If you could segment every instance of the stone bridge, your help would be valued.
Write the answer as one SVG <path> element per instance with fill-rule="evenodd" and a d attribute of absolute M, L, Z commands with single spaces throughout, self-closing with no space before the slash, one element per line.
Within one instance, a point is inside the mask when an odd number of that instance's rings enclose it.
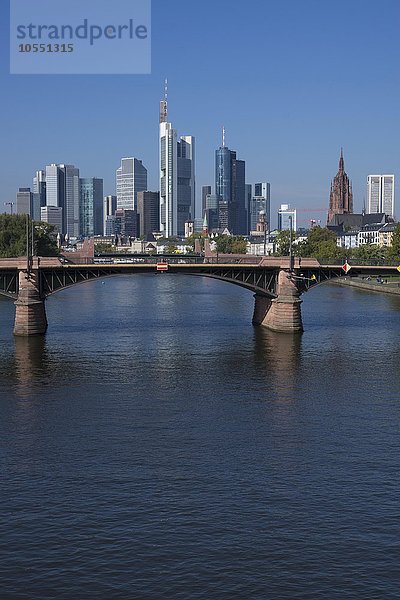
<path fill-rule="evenodd" d="M 103 262 L 109 259 L 92 259 L 90 264 L 69 264 L 62 258 L 4 259 L 0 260 L 0 293 L 15 300 L 16 309 L 14 335 L 25 336 L 44 334 L 47 328 L 45 301 L 48 296 L 62 289 L 95 279 L 123 274 L 156 273 L 161 271 L 168 276 L 179 273 L 194 276 L 210 277 L 243 287 L 253 292 L 255 300 L 253 324 L 265 326 L 276 331 L 294 333 L 303 331 L 300 295 L 312 287 L 335 278 L 347 276 L 340 264 L 321 264 L 315 259 L 240 256 L 198 257 L 137 257 L 129 255 L 118 262 Z M 398 274 L 396 266 L 352 265 L 352 273 L 359 274 L 381 275 Z"/>

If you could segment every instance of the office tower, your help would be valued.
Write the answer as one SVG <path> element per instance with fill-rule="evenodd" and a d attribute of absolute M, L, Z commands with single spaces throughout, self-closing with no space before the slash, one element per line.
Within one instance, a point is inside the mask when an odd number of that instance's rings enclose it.
<path fill-rule="evenodd" d="M 292 229 L 292 231 L 297 231 L 297 224 L 296 209 L 291 209 L 289 204 L 281 204 L 280 208 L 278 212 L 278 230 L 288 230 Z"/>
<path fill-rule="evenodd" d="M 218 228 L 219 224 L 218 214 L 219 200 L 219 196 L 215 194 L 206 194 L 205 206 L 205 210 L 202 212 L 207 215 L 208 230 L 210 231 Z"/>
<path fill-rule="evenodd" d="M 80 235 L 85 238 L 103 234 L 103 179 L 97 178 L 80 178 L 79 182 L 80 186 Z"/>
<path fill-rule="evenodd" d="M 46 178 L 46 206 L 54 206 L 62 208 L 62 215 L 63 221 L 61 233 L 67 234 L 72 238 L 79 237 L 80 214 L 79 207 L 79 169 L 73 165 L 59 164 L 52 164 L 46 167 L 45 180 Z"/>
<path fill-rule="evenodd" d="M 203 216 L 206 209 L 206 199 L 207 195 L 211 194 L 212 192 L 210 184 L 205 186 L 202 186 L 202 209 L 201 215 Z"/>
<path fill-rule="evenodd" d="M 65 208 L 65 174 L 59 165 L 53 164 L 46 166 L 45 172 L 46 186 L 46 206 L 57 206 L 61 208 Z"/>
<path fill-rule="evenodd" d="M 57 233 L 62 233 L 63 222 L 62 209 L 63 208 L 49 205 L 41 208 L 41 221 L 42 221 L 54 226 Z"/>
<path fill-rule="evenodd" d="M 65 229 L 70 238 L 75 238 L 79 237 L 80 233 L 79 189 L 79 169 L 72 165 L 60 165 L 65 174 Z"/>
<path fill-rule="evenodd" d="M 216 193 L 219 197 L 219 225 L 222 229 L 226 227 L 234 234 L 247 234 L 247 225 L 245 201 L 246 199 L 245 176 L 245 162 L 236 158 L 236 152 L 231 150 L 225 146 L 224 131 L 223 133 L 223 141 L 221 146 L 216 150 L 215 159 L 216 182 L 215 189 Z"/>
<path fill-rule="evenodd" d="M 245 184 L 245 205 L 247 218 L 246 225 L 247 233 L 249 233 L 250 229 L 250 213 L 252 194 L 252 185 L 250 184 Z"/>
<path fill-rule="evenodd" d="M 41 217 L 40 212 L 40 198 L 39 194 L 32 192 L 30 188 L 19 188 L 19 189 L 16 195 L 16 214 L 28 214 L 32 219 L 39 222 Z"/>
<path fill-rule="evenodd" d="M 195 138 L 191 136 L 181 136 L 180 140 L 177 139 L 177 132 L 167 120 L 168 116 L 167 95 L 160 103 L 160 230 L 166 238 L 173 236 L 184 236 L 185 230 L 185 222 L 194 217 L 195 209 Z"/>
<path fill-rule="evenodd" d="M 104 197 L 103 210 L 103 231 L 104 235 L 109 235 L 106 233 L 107 227 L 107 218 L 114 215 L 117 208 L 117 197 L 113 195 L 109 195 Z"/>
<path fill-rule="evenodd" d="M 352 186 L 347 174 L 344 170 L 344 165 L 343 150 L 341 150 L 341 155 L 339 161 L 339 170 L 333 181 L 331 183 L 329 208 L 328 217 L 328 223 L 331 222 L 335 214 L 342 214 L 353 213 L 353 199 Z"/>
<path fill-rule="evenodd" d="M 104 235 L 107 236 L 114 236 L 116 232 L 115 226 L 116 220 L 115 214 L 113 215 L 108 215 L 106 218 L 104 229 Z"/>
<path fill-rule="evenodd" d="M 143 166 L 142 161 L 133 157 L 121 159 L 121 166 L 117 169 L 116 174 L 117 208 L 120 208 L 128 210 L 135 210 L 137 206 L 137 193 L 147 189 L 147 169 Z"/>
<path fill-rule="evenodd" d="M 33 193 L 39 194 L 40 200 L 40 207 L 46 206 L 46 174 L 44 170 L 36 171 L 36 174 L 33 179 Z"/>
<path fill-rule="evenodd" d="M 254 184 L 254 195 L 252 195 L 249 206 L 249 221 L 250 231 L 255 231 L 257 223 L 259 222 L 259 216 L 262 211 L 264 218 L 263 222 L 266 224 L 267 231 L 271 230 L 270 199 L 270 184 L 267 182 L 263 182 Z"/>
<path fill-rule="evenodd" d="M 394 202 L 395 188 L 394 175 L 385 174 L 381 175 L 369 175 L 367 179 L 367 213 L 384 213 L 388 216 L 394 218 Z"/>
<path fill-rule="evenodd" d="M 137 200 L 138 226 L 138 236 L 146 236 L 154 232 L 159 231 L 160 227 L 159 225 L 160 205 L 159 192 L 144 191 L 138 193 Z"/>
<path fill-rule="evenodd" d="M 177 236 L 184 236 L 185 230 L 185 222 L 194 217 L 195 213 L 195 138 L 192 136 L 181 136 L 180 141 L 177 141 L 177 175 L 178 179 L 177 194 Z"/>
<path fill-rule="evenodd" d="M 138 233 L 138 222 L 137 211 L 129 209 L 117 208 L 115 215 L 115 234 L 120 235 L 127 238 L 136 238 Z"/>

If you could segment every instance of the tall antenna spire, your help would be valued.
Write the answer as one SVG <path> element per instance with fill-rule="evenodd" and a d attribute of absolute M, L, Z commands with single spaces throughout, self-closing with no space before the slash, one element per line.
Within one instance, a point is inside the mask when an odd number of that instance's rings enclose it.
<path fill-rule="evenodd" d="M 225 147 L 225 128 L 226 127 L 222 126 L 222 147 Z"/>
<path fill-rule="evenodd" d="M 168 114 L 168 81 L 166 77 L 164 84 L 164 98 L 160 103 L 160 123 L 165 123 L 167 122 Z"/>

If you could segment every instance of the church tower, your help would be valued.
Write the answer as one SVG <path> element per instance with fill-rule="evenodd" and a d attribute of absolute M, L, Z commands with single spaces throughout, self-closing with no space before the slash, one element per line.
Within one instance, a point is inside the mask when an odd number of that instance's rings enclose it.
<path fill-rule="evenodd" d="M 342 148 L 339 163 L 339 170 L 333 181 L 331 183 L 329 208 L 328 217 L 328 224 L 332 221 L 335 214 L 342 214 L 353 213 L 353 196 L 351 183 L 344 169 L 343 149 Z"/>

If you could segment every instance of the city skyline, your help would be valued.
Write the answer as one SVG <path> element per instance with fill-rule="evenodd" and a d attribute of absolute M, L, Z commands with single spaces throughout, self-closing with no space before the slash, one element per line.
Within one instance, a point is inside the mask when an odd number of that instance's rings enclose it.
<path fill-rule="evenodd" d="M 231 15 L 223 2 L 217 7 L 207 1 L 198 7 L 177 2 L 166 11 L 165 4 L 155 0 L 153 4 L 153 68 L 150 76 L 8 76 L 7 8 L 2 6 L 2 48 L 0 82 L 2 86 L 2 132 L 14 143 L 3 150 L 0 211 L 5 211 L 4 203 L 14 199 L 17 188 L 30 186 L 32 175 L 40 164 L 62 163 L 79 165 L 83 175 L 103 177 L 105 194 L 114 194 L 114 172 L 121 156 L 140 156 L 149 172 L 149 189 L 158 190 L 157 109 L 165 75 L 169 77 L 170 119 L 182 131 L 188 131 L 196 137 L 197 207 L 201 201 L 200 188 L 213 182 L 213 151 L 218 147 L 221 125 L 225 123 L 228 145 L 247 161 L 247 182 L 267 181 L 271 183 L 271 211 L 274 216 L 280 204 L 287 203 L 302 209 L 326 207 L 329 196 L 329 184 L 340 147 L 344 146 L 347 168 L 353 180 L 354 210 L 361 211 L 366 193 L 365 182 L 368 173 L 398 173 L 399 140 L 396 134 L 399 123 L 396 101 L 399 84 L 395 74 L 398 43 L 394 27 L 400 13 L 398 2 L 386 1 L 384 15 L 376 15 L 373 3 L 346 3 L 342 0 L 323 6 L 312 0 L 299 6 L 292 1 L 278 5 L 267 2 L 261 6 L 239 7 L 237 15 Z M 236 33 L 240 41 L 235 49 L 236 60 L 225 64 L 222 78 L 216 64 L 214 51 L 202 44 L 204 15 L 212 9 L 213 19 L 206 19 L 208 34 L 228 43 L 228 31 Z M 177 32 L 184 28 L 190 33 L 193 42 L 187 52 L 182 52 L 183 44 L 168 44 L 165 22 L 173 24 Z M 378 47 L 368 44 L 368 33 L 375 31 L 377 18 L 386 33 Z M 340 29 L 336 27 L 337 14 L 345 9 L 346 21 Z M 37 117 L 43 110 L 47 123 L 41 125 Z M 247 18 L 251 17 L 252 29 L 242 28 Z M 95 98 L 103 96 L 107 89 L 107 102 L 98 102 Z M 284 41 L 278 33 L 283 25 L 287 34 Z M 374 87 L 369 84 L 370 72 L 375 72 Z M 265 37 L 265 23 L 274 23 Z M 57 118 L 57 127 L 47 126 Z M 257 73 L 257 94 L 253 85 Z M 385 96 L 377 92 L 386 88 Z M 340 75 L 341 85 L 335 85 Z M 371 129 L 374 122 L 380 125 Z"/>

